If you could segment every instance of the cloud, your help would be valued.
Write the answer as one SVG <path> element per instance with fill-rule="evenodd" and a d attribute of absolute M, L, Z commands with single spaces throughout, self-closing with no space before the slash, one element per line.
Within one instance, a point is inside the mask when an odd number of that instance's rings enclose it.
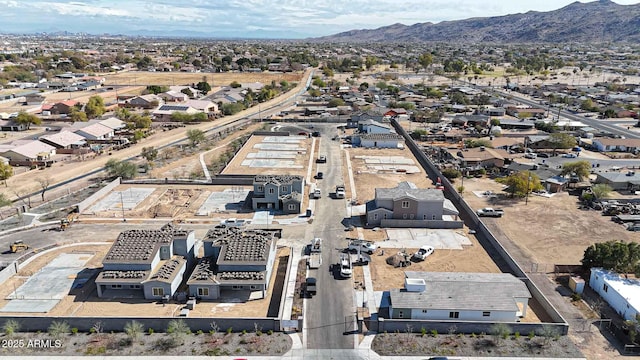
<path fill-rule="evenodd" d="M 119 33 L 144 29 L 169 32 L 186 30 L 210 33 L 236 33 L 240 36 L 249 31 L 270 31 L 285 34 L 308 34 L 312 36 L 326 35 L 353 29 L 372 28 L 398 23 L 409 25 L 421 22 L 438 22 L 474 17 L 503 15 L 531 10 L 548 11 L 567 5 L 574 0 L 539 0 L 532 2 L 505 0 L 482 1 L 478 0 L 376 0 L 326 0 L 322 1 L 296 0 L 130 0 L 123 1 L 101 0 L 35 0 L 31 1 L 0 0 L 1 17 L 0 31 L 42 31 L 47 28 L 83 32 L 106 32 Z M 638 0 L 613 0 L 620 4 L 638 3 Z"/>

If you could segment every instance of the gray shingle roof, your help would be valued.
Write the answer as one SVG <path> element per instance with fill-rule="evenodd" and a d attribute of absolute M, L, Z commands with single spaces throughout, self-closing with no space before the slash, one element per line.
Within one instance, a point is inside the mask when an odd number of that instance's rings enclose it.
<path fill-rule="evenodd" d="M 400 183 L 394 188 L 375 188 L 375 197 L 377 200 L 388 199 L 397 199 L 403 197 L 411 197 L 417 200 L 444 200 L 444 196 L 442 190 L 436 189 L 418 189 L 414 183 L 404 181 Z"/>
<path fill-rule="evenodd" d="M 484 273 L 457 273 L 415 272 L 408 271 L 404 274 L 408 278 L 425 279 L 427 289 L 423 292 L 409 292 L 398 289 L 391 290 L 391 304 L 394 309 L 431 309 L 454 310 L 503 311 L 519 311 L 515 298 L 530 298 L 531 294 L 523 282 L 510 274 Z"/>

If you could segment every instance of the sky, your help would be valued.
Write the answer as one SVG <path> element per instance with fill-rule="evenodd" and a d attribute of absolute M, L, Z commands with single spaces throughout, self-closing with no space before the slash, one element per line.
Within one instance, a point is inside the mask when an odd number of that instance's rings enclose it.
<path fill-rule="evenodd" d="M 515 0 L 313 0 L 102 0 L 0 0 L 0 33 L 24 33 L 65 31 L 98 34 L 148 35 L 167 36 L 205 36 L 219 38 L 286 38 L 291 39 L 323 36 L 356 29 L 372 29 L 397 23 L 408 25 L 424 22 L 437 22 L 477 17 L 496 16 L 533 11 L 551 11 L 569 4 L 574 0 L 539 0 L 533 1 Z M 640 0 L 615 0 L 619 5 L 639 4 Z"/>

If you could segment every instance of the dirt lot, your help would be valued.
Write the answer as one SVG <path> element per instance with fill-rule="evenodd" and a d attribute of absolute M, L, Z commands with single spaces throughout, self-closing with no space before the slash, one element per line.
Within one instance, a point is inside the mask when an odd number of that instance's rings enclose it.
<path fill-rule="evenodd" d="M 134 83 L 150 85 L 179 85 L 196 83 L 202 81 L 205 76 L 208 82 L 213 86 L 229 85 L 231 82 L 236 81 L 241 83 L 256 82 L 260 82 L 264 84 L 270 84 L 272 80 L 278 83 L 283 80 L 290 82 L 299 82 L 303 73 L 197 73 L 175 72 L 141 72 L 131 71 L 117 74 L 108 74 L 104 76 L 106 80 L 104 85 L 127 84 Z"/>
<path fill-rule="evenodd" d="M 300 141 L 298 144 L 306 150 L 300 151 L 294 160 L 295 165 L 303 166 L 300 168 L 275 167 L 271 168 L 265 167 L 257 167 L 253 168 L 248 166 L 242 166 L 241 164 L 246 158 L 249 153 L 256 153 L 260 150 L 254 147 L 254 145 L 261 143 L 266 136 L 252 136 L 246 143 L 222 172 L 224 174 L 260 174 L 265 175 L 270 174 L 277 175 L 297 175 L 306 176 L 308 163 L 311 156 L 311 148 L 312 138 L 307 138 Z M 264 150 L 267 151 L 275 151 L 273 150 Z"/>
<path fill-rule="evenodd" d="M 130 188 L 134 188 L 138 187 L 143 188 L 155 188 L 155 190 L 132 210 L 125 210 L 124 214 L 127 219 L 171 218 L 174 220 L 193 219 L 196 213 L 205 202 L 212 192 L 221 192 L 233 187 L 224 185 L 218 186 L 208 185 L 204 187 L 199 185 L 131 185 L 127 184 L 116 187 L 113 191 L 125 191 Z M 95 214 L 82 214 L 83 221 L 89 221 L 93 218 L 118 218 L 122 217 L 122 211 L 119 209 L 96 212 Z M 234 213 L 234 217 L 243 218 L 251 218 L 252 214 L 237 213 L 234 211 L 225 211 L 216 213 L 221 215 Z M 206 217 L 201 217 L 205 220 L 211 220 Z M 244 187 L 248 190 L 250 187 Z"/>
<path fill-rule="evenodd" d="M 579 264 L 587 247 L 596 242 L 602 242 L 610 240 L 619 240 L 640 242 L 640 235 L 628 231 L 621 225 L 611 221 L 609 217 L 602 216 L 599 211 L 579 210 L 577 204 L 577 197 L 571 196 L 565 192 L 559 193 L 550 198 L 530 194 L 527 205 L 524 199 L 520 200 L 509 199 L 494 201 L 474 195 L 472 191 L 481 191 L 491 190 L 499 194 L 504 186 L 486 178 L 478 179 L 474 178 L 464 180 L 464 198 L 473 209 L 489 206 L 499 207 L 505 210 L 504 218 L 497 219 L 491 219 L 487 221 L 496 221 L 504 233 L 512 239 L 516 239 L 520 247 L 536 261 L 542 264 Z M 459 185 L 459 178 L 454 185 Z"/>
<path fill-rule="evenodd" d="M 379 149 L 352 148 L 347 149 L 352 166 L 356 188 L 357 202 L 364 203 L 374 198 L 375 194 L 375 188 L 392 188 L 397 186 L 399 182 L 406 181 L 412 182 L 419 188 L 429 188 L 433 187 L 432 181 L 427 178 L 425 173 L 421 168 L 408 148 L 402 149 Z M 373 173 L 374 170 L 368 169 L 363 159 L 356 158 L 356 156 L 401 156 L 414 161 L 414 165 L 420 169 L 419 173 L 410 174 L 402 173 L 392 173 L 388 172 L 382 173 Z"/>
<path fill-rule="evenodd" d="M 152 317 L 156 316 L 165 317 L 176 316 L 184 306 L 183 304 L 173 301 L 165 305 L 159 302 L 142 299 L 103 299 L 97 297 L 95 284 L 91 281 L 79 289 L 73 289 L 48 313 L 41 315 L 46 316 L 138 316 L 143 315 Z M 195 317 L 262 317 L 266 316 L 270 301 L 271 291 L 268 291 L 267 298 L 246 302 L 238 298 L 240 293 L 232 292 L 223 293 L 222 301 L 210 301 L 200 302 L 190 314 Z M 17 275 L 12 277 L 0 287 L 0 307 L 4 306 L 9 301 L 4 299 L 17 287 L 23 284 L 29 276 L 35 273 L 59 255 L 72 252 L 94 254 L 85 267 L 91 269 L 101 268 L 102 260 L 111 247 L 110 245 L 79 245 L 72 248 L 58 249 L 37 258 L 20 271 Z M 278 267 L 279 261 L 287 261 L 291 249 L 285 247 L 278 249 L 274 269 Z M 276 277 L 274 272 L 268 289 L 273 289 Z"/>

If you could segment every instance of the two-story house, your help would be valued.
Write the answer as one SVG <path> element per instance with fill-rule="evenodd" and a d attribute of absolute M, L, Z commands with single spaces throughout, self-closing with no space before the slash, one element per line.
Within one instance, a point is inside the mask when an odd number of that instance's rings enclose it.
<path fill-rule="evenodd" d="M 203 240 L 204 256 L 199 261 L 187 282 L 190 295 L 203 299 L 212 300 L 219 298 L 221 291 L 226 290 L 236 291 L 245 290 L 265 298 L 271 278 L 277 248 L 276 244 L 279 230 L 243 230 L 236 228 L 216 227 L 209 230 Z"/>
<path fill-rule="evenodd" d="M 403 181 L 394 188 L 375 188 L 375 199 L 368 202 L 366 206 L 367 210 L 367 222 L 369 226 L 398 227 L 456 228 L 462 228 L 462 222 L 450 220 L 444 216 L 457 216 L 458 212 L 453 204 L 445 198 L 441 189 L 419 189 L 412 182 Z"/>
<path fill-rule="evenodd" d="M 304 177 L 296 175 L 258 175 L 254 178 L 253 185 L 252 208 L 255 210 L 263 210 L 267 209 L 281 211 L 287 214 L 298 214 L 301 210 L 302 198 L 304 191 Z"/>
<path fill-rule="evenodd" d="M 182 230 L 166 224 L 161 230 L 127 230 L 120 234 L 103 260 L 103 269 L 95 280 L 98 297 L 141 297 L 158 300 L 173 296 L 184 279 L 184 274 L 194 261 L 195 257 L 195 233 L 191 230 Z"/>

